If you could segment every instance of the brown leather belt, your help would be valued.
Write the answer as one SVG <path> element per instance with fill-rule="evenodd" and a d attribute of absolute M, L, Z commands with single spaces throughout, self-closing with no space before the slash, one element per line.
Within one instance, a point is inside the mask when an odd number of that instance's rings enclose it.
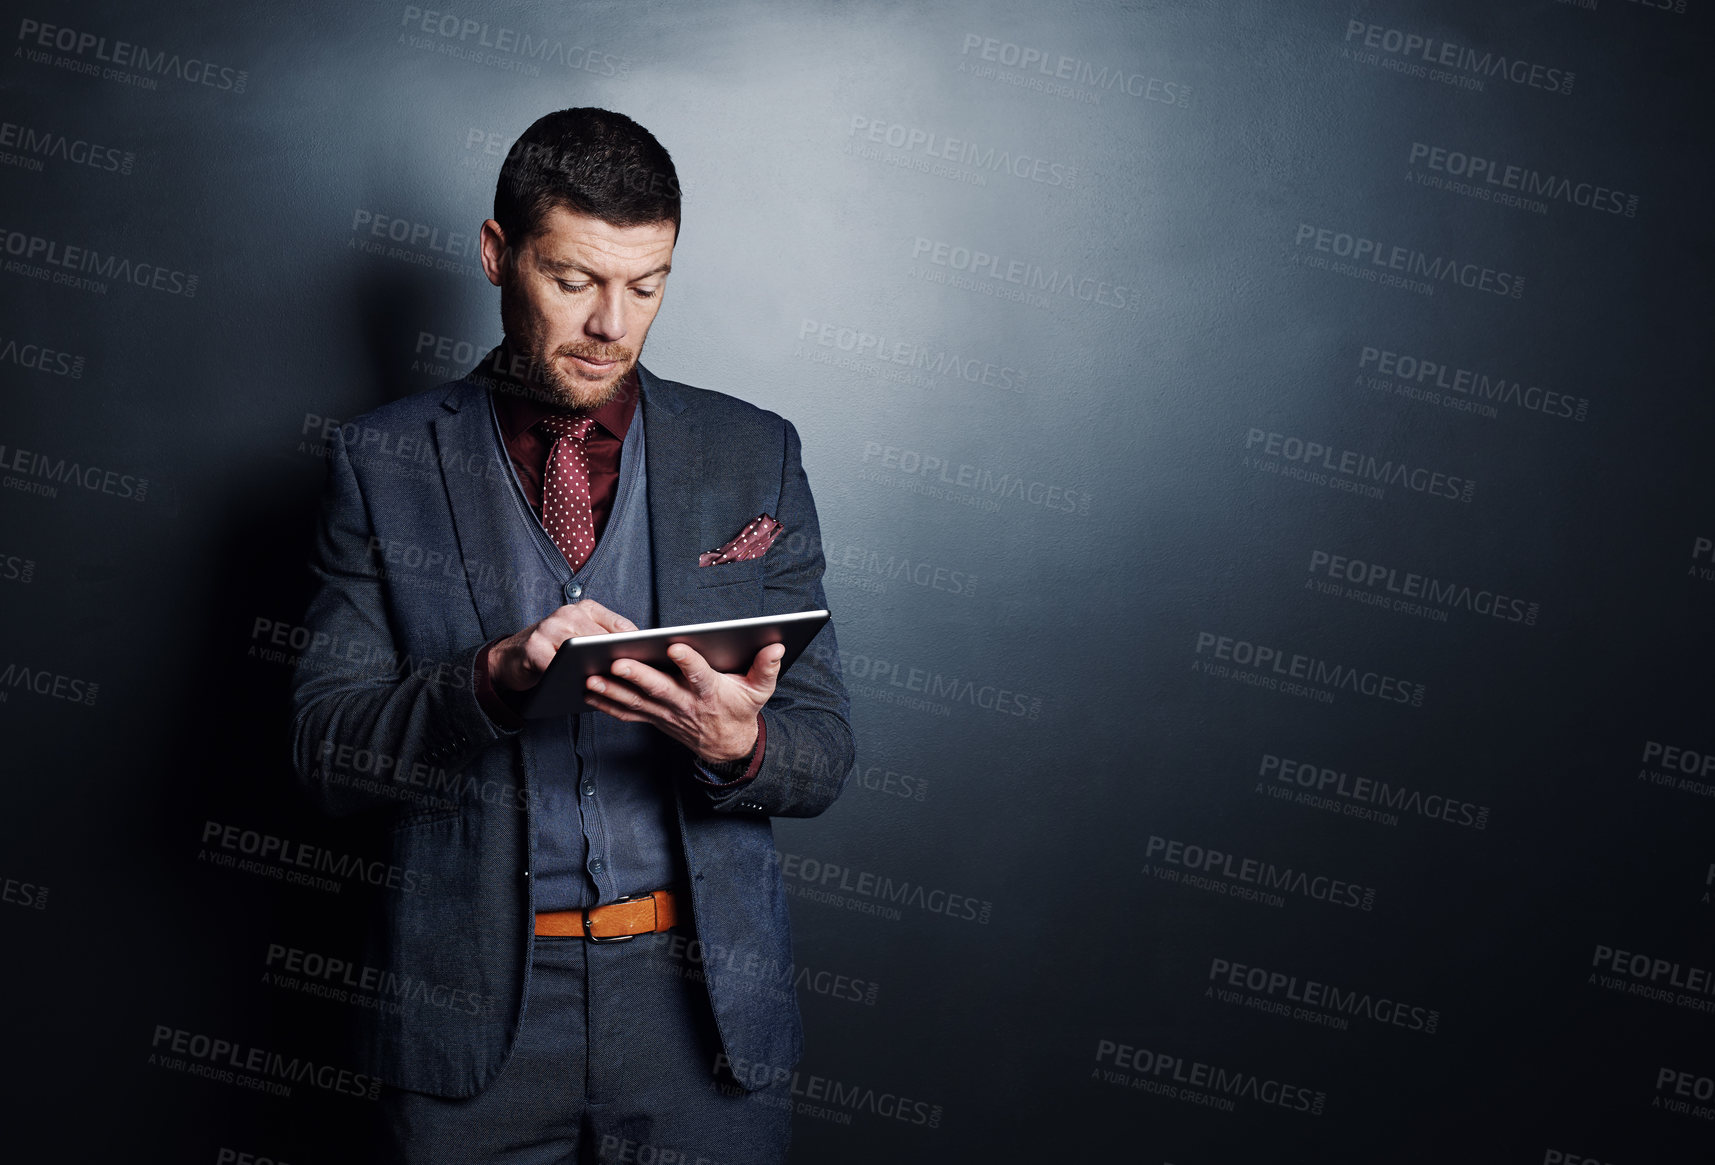
<path fill-rule="evenodd" d="M 538 936 L 583 937 L 595 942 L 622 942 L 641 934 L 666 931 L 677 922 L 677 905 L 674 893 L 668 890 L 659 890 L 647 894 L 626 898 L 585 910 L 564 910 L 536 912 L 534 933 Z"/>

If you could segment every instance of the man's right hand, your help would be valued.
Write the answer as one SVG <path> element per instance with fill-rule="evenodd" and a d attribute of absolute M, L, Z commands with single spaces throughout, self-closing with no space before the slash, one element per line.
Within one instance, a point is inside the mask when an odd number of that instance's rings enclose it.
<path fill-rule="evenodd" d="M 535 686 L 565 640 L 571 637 L 638 630 L 634 623 L 591 599 L 585 599 L 576 603 L 562 606 L 537 623 L 495 644 L 489 649 L 487 661 L 490 680 L 497 689 L 519 692 Z"/>

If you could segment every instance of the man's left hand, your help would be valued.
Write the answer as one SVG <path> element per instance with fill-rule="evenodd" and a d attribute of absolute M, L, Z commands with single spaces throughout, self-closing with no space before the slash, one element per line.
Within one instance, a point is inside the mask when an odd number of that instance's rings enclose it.
<path fill-rule="evenodd" d="M 663 671 L 634 660 L 616 660 L 608 676 L 591 676 L 587 682 L 589 706 L 622 720 L 648 722 L 687 747 L 706 763 L 718 763 L 748 757 L 757 739 L 757 715 L 774 691 L 785 646 L 773 643 L 757 653 L 747 673 L 722 673 L 714 670 L 700 654 L 686 644 L 675 644 L 667 650 L 680 674 Z"/>

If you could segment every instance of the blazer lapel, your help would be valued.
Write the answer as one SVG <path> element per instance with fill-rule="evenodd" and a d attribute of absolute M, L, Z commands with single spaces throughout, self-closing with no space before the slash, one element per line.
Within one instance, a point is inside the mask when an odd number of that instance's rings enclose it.
<path fill-rule="evenodd" d="M 520 588 L 485 584 L 482 580 L 508 578 L 512 546 L 506 533 L 520 503 L 513 497 L 512 470 L 498 453 L 485 388 L 468 380 L 457 383 L 442 401 L 446 412 L 432 423 L 438 457 L 465 575 L 484 635 L 490 639 L 526 628 L 560 604 L 550 596 L 530 596 Z"/>
<path fill-rule="evenodd" d="M 661 380 L 639 364 L 638 372 L 646 440 L 647 494 L 658 626 L 670 626 L 696 621 L 694 571 L 702 548 L 702 498 L 698 487 L 702 474 L 702 440 L 687 401 L 672 382 Z"/>

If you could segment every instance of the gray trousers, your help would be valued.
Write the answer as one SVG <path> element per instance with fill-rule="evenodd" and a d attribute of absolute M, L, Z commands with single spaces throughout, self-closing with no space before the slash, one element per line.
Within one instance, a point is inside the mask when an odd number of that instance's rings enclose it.
<path fill-rule="evenodd" d="M 725 1072 L 714 1073 L 720 1048 L 701 972 L 661 934 L 613 944 L 593 944 L 582 938 L 537 938 L 524 1020 L 513 1052 L 499 1077 L 474 1098 L 448 1099 L 392 1088 L 384 1088 L 379 1109 L 396 1161 L 412 1165 L 760 1165 L 784 1163 L 790 1136 L 791 1097 L 785 1085 L 744 1094 Z"/>

